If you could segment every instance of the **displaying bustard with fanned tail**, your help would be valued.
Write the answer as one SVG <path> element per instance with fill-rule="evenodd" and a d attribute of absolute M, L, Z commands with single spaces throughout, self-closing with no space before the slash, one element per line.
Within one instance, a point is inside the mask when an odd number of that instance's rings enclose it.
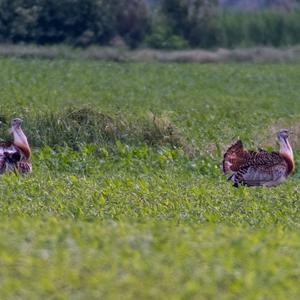
<path fill-rule="evenodd" d="M 28 173 L 32 171 L 32 166 L 30 160 L 31 151 L 26 136 L 21 128 L 22 120 L 18 118 L 12 120 L 10 132 L 13 136 L 13 141 L 0 142 L 0 174 L 11 171 L 16 171 L 20 173 Z"/>
<path fill-rule="evenodd" d="M 233 181 L 235 188 L 240 185 L 255 186 L 275 186 L 285 181 L 294 169 L 294 161 L 292 148 L 288 140 L 288 129 L 282 129 L 276 134 L 279 142 L 280 148 L 279 152 L 268 152 L 261 149 L 257 151 L 248 151 L 244 149 L 241 141 L 239 140 L 232 144 L 225 153 L 223 158 L 222 165 L 223 172 L 228 176 L 228 180 Z"/>

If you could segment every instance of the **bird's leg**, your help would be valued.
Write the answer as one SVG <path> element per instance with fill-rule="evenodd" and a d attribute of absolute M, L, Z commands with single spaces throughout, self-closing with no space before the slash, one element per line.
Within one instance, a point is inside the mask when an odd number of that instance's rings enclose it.
<path fill-rule="evenodd" d="M 3 174 L 4 173 L 6 168 L 6 164 L 5 159 L 0 159 L 0 174 Z"/>
<path fill-rule="evenodd" d="M 231 174 L 228 178 L 227 176 L 227 181 L 233 180 L 232 179 L 234 175 L 233 173 L 232 176 Z"/>
<path fill-rule="evenodd" d="M 239 186 L 239 182 L 240 184 L 238 177 L 236 173 L 232 174 L 234 175 L 233 178 L 233 183 L 234 181 L 233 187 L 238 188 Z"/>
<path fill-rule="evenodd" d="M 232 180 L 234 182 L 233 185 L 234 187 L 238 188 L 239 184 L 239 183 L 235 175 L 237 174 L 234 173 L 228 177 L 227 180 L 228 181 Z"/>

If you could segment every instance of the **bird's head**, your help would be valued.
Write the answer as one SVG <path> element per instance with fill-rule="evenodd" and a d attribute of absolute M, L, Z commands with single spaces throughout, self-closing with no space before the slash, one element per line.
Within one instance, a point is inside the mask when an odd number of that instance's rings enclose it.
<path fill-rule="evenodd" d="M 277 134 L 278 141 L 279 140 L 283 140 L 281 139 L 286 140 L 289 136 L 289 130 L 287 129 L 280 129 Z"/>
<path fill-rule="evenodd" d="M 20 128 L 20 127 L 23 122 L 23 120 L 19 118 L 15 118 L 11 121 L 11 125 L 12 129 L 16 129 Z"/>
<path fill-rule="evenodd" d="M 278 151 L 282 154 L 284 154 L 291 158 L 293 161 L 293 153 L 292 148 L 288 140 L 289 134 L 290 133 L 288 129 L 280 129 L 277 134 L 278 140 L 280 147 L 280 151 Z"/>
<path fill-rule="evenodd" d="M 11 134 L 15 134 L 13 133 L 17 131 L 21 128 L 21 125 L 23 121 L 22 119 L 18 118 L 14 118 L 13 120 L 12 118 L 11 124 L 11 128 L 9 129 L 9 133 Z"/>

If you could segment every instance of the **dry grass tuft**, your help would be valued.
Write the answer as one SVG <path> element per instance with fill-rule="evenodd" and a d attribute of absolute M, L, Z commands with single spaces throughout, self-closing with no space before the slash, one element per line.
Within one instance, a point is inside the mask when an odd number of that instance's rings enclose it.
<path fill-rule="evenodd" d="M 62 111 L 58 112 L 39 113 L 26 119 L 26 133 L 32 146 L 39 147 L 47 145 L 51 147 L 62 146 L 68 146 L 74 149 L 78 149 L 81 145 L 88 144 L 95 144 L 108 147 L 113 150 L 116 145 L 117 141 L 130 145 L 137 145 L 146 144 L 153 147 L 169 145 L 174 148 L 181 148 L 190 157 L 195 156 L 196 151 L 194 146 L 188 143 L 186 139 L 176 126 L 170 120 L 166 115 L 160 116 L 150 113 L 145 117 L 134 120 L 130 120 L 123 115 L 112 116 L 108 114 L 97 111 L 91 107 L 69 107 Z M 7 120 L 11 120 L 11 116 L 0 115 L 0 122 L 2 119 L 6 126 L 0 126 L 1 137 L 5 137 L 8 126 Z"/>
<path fill-rule="evenodd" d="M 146 143 L 150 145 L 164 145 L 168 144 L 176 148 L 182 148 L 184 151 L 190 158 L 195 156 L 197 152 L 196 147 L 189 143 L 187 141 L 178 128 L 172 123 L 167 115 L 158 116 L 150 112 L 147 119 L 145 120 L 142 128 L 142 132 L 143 138 Z"/>
<path fill-rule="evenodd" d="M 297 123 L 287 124 L 286 120 L 280 119 L 278 121 L 277 119 L 276 124 L 274 124 L 270 125 L 267 129 L 263 139 L 260 144 L 263 147 L 267 148 L 278 149 L 277 134 L 277 133 L 281 128 L 285 128 L 289 129 L 290 133 L 289 138 L 291 144 L 294 149 L 296 150 L 300 149 L 300 123 Z"/>
<path fill-rule="evenodd" d="M 0 46 L 0 57 L 34 58 L 47 59 L 54 59 L 58 58 L 65 59 L 78 59 L 99 60 L 125 62 L 151 62 L 155 61 L 164 62 L 184 62 L 207 63 L 242 62 L 300 62 L 300 47 L 296 46 L 285 48 L 259 47 L 251 48 L 224 49 L 208 50 L 199 49 L 185 50 L 167 50 L 142 49 L 131 51 L 125 48 L 111 47 L 100 47 L 94 46 L 84 49 L 74 48 L 67 46 L 46 46 L 24 45 L 1 45 Z"/>

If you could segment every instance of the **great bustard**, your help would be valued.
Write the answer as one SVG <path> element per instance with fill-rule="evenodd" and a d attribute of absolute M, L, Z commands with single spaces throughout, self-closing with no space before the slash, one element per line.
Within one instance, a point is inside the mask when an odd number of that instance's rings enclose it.
<path fill-rule="evenodd" d="M 257 151 L 248 151 L 244 149 L 241 141 L 239 140 L 232 144 L 225 153 L 223 158 L 222 165 L 223 172 L 229 176 L 227 179 L 233 181 L 235 188 L 240 185 L 255 186 L 275 186 L 285 181 L 294 169 L 294 161 L 292 148 L 288 140 L 288 129 L 282 129 L 276 134 L 279 142 L 280 148 L 279 152 L 268 152 L 261 149 Z"/>
<path fill-rule="evenodd" d="M 22 120 L 18 118 L 12 120 L 10 132 L 12 133 L 13 137 L 13 141 L 0 142 L 0 174 L 9 171 L 16 171 L 22 173 L 27 173 L 32 171 L 32 167 L 31 163 L 29 159 L 31 154 L 31 151 L 26 136 L 21 128 Z"/>

